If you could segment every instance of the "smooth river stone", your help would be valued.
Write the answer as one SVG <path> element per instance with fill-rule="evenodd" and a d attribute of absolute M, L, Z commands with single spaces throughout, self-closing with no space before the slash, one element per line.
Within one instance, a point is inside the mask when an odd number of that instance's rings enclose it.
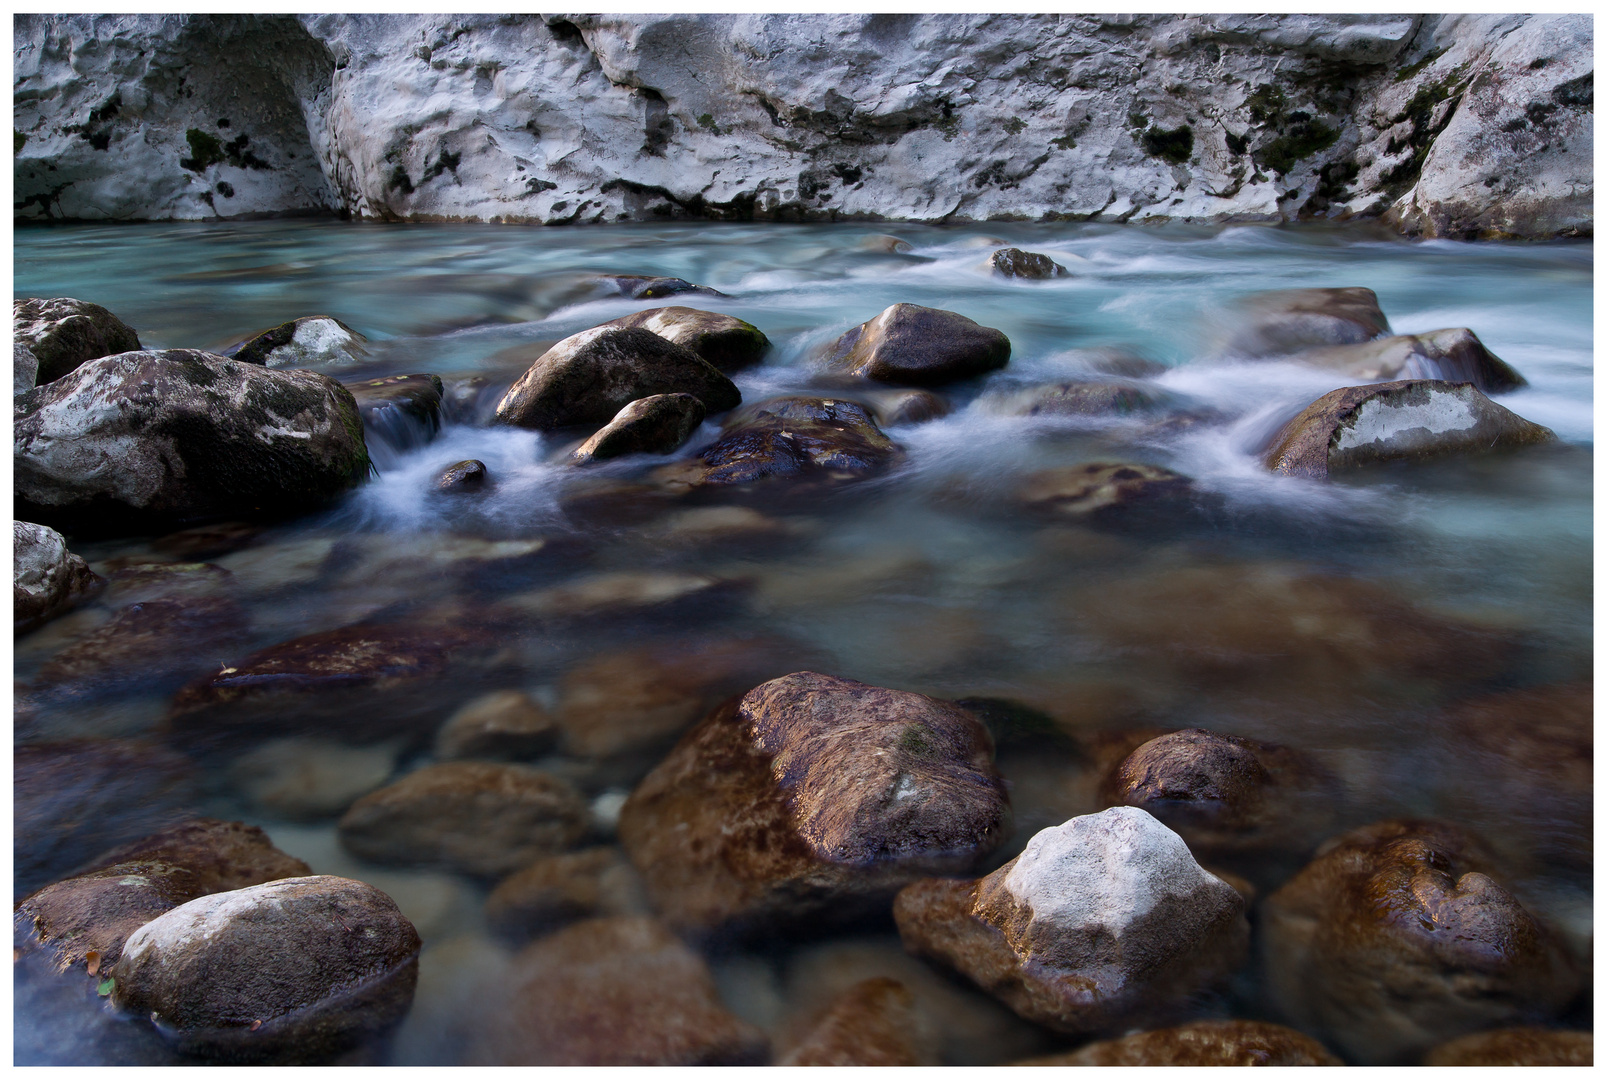
<path fill-rule="evenodd" d="M 1484 393 L 1506 392 L 1528 385 L 1522 376 L 1488 350 L 1473 332 L 1465 328 L 1454 328 L 1413 335 L 1397 335 L 1363 343 L 1314 349 L 1296 354 L 1293 359 L 1304 364 L 1343 371 L 1357 378 L 1382 380 L 1405 379 L 1424 379 L 1471 383 Z"/>
<path fill-rule="evenodd" d="M 556 722 L 546 709 L 520 690 L 502 690 L 480 696 L 464 704 L 443 724 L 436 737 L 436 756 L 444 760 L 464 758 L 517 759 L 534 757 L 550 748 L 557 735 Z"/>
<path fill-rule="evenodd" d="M 227 350 L 226 354 L 241 362 L 276 368 L 300 368 L 310 366 L 348 366 L 365 358 L 367 338 L 332 316 L 316 315 L 296 319 L 258 334 Z"/>
<path fill-rule="evenodd" d="M 767 400 L 750 407 L 731 419 L 715 441 L 689 460 L 668 465 L 655 474 L 668 489 L 681 490 L 748 484 L 765 479 L 843 481 L 863 478 L 882 471 L 902 457 L 902 449 L 882 432 L 863 405 L 846 399 L 790 396 Z"/>
<path fill-rule="evenodd" d="M 675 306 L 649 309 L 633 313 L 602 325 L 626 328 L 643 328 L 692 351 L 719 370 L 728 374 L 758 364 L 771 344 L 754 325 L 732 316 L 685 307 Z"/>
<path fill-rule="evenodd" d="M 1257 1066 L 1338 1066 L 1344 1064 L 1317 1041 L 1302 1033 L 1280 1025 L 1260 1021 L 1236 1019 L 1201 1020 L 1172 1028 L 1146 1031 L 1111 1040 L 1095 1042 L 1071 1052 L 1017 1062 L 1027 1066 L 1180 1067 Z"/>
<path fill-rule="evenodd" d="M 60 378 L 89 360 L 142 349 L 136 331 L 103 306 L 69 298 L 42 299 L 26 298 L 13 301 L 13 321 L 14 343 L 26 348 L 38 364 L 31 386 L 42 385 Z"/>
<path fill-rule="evenodd" d="M 1293 353 L 1312 347 L 1360 344 L 1391 332 L 1374 290 L 1359 287 L 1280 290 L 1255 294 L 1239 300 L 1231 316 L 1239 323 L 1222 350 L 1227 355 L 1255 358 Z"/>
<path fill-rule="evenodd" d="M 1460 1067 L 1507 1066 L 1589 1066 L 1593 1064 L 1593 1032 L 1534 1028 L 1506 1028 L 1469 1035 L 1435 1047 L 1423 1059 L 1423 1065 Z"/>
<path fill-rule="evenodd" d="M 601 429 L 583 443 L 570 457 L 577 464 L 599 461 L 634 453 L 669 454 L 685 443 L 702 423 L 706 410 L 702 402 L 694 395 L 677 393 L 654 395 L 637 399 L 624 407 Z"/>
<path fill-rule="evenodd" d="M 826 364 L 832 369 L 876 381 L 909 386 L 936 386 L 977 376 L 1007 365 L 1012 347 L 1003 332 L 979 324 L 958 313 L 906 303 L 893 304 L 876 317 L 846 332 L 830 348 Z"/>
<path fill-rule="evenodd" d="M 65 612 L 103 588 L 105 582 L 91 571 L 83 559 L 71 553 L 62 534 L 45 526 L 14 520 L 14 630 L 19 633 L 36 627 Z"/>

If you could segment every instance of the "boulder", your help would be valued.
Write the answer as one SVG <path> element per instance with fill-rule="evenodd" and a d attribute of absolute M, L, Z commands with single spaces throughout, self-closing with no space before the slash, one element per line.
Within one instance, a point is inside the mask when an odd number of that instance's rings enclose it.
<path fill-rule="evenodd" d="M 1413 335 L 1397 335 L 1357 344 L 1311 349 L 1294 355 L 1294 361 L 1343 372 L 1360 380 L 1435 380 L 1470 383 L 1483 393 L 1500 393 L 1529 385 L 1514 369 L 1490 352 L 1470 329 L 1458 328 Z"/>
<path fill-rule="evenodd" d="M 224 663 L 224 657 L 247 636 L 249 615 L 243 606 L 229 597 L 179 596 L 140 601 L 117 610 L 109 620 L 73 641 L 41 665 L 34 684 L 55 694 L 84 695 L 138 688 L 167 688 Z"/>
<path fill-rule="evenodd" d="M 910 1066 L 939 1064 L 923 1051 L 916 1033 L 915 999 L 908 989 L 892 978 L 874 978 L 858 983 L 841 996 L 794 1048 L 777 1063 L 786 1066 Z"/>
<path fill-rule="evenodd" d="M 684 293 L 718 296 L 728 295 L 707 286 L 699 285 L 675 277 L 633 275 L 599 275 L 592 279 L 598 287 L 615 295 L 634 300 L 643 299 L 656 299 Z"/>
<path fill-rule="evenodd" d="M 932 391 L 919 389 L 893 389 L 879 391 L 863 392 L 858 395 L 867 402 L 877 424 L 884 428 L 896 425 L 917 424 L 949 415 L 953 408 L 946 398 Z"/>
<path fill-rule="evenodd" d="M 490 692 L 465 703 L 440 728 L 435 741 L 436 756 L 444 760 L 463 758 L 517 759 L 535 757 L 549 749 L 555 741 L 558 729 L 554 718 L 527 694 L 516 689 Z"/>
<path fill-rule="evenodd" d="M 740 405 L 741 393 L 726 376 L 689 349 L 642 328 L 617 328 L 602 325 L 561 340 L 538 359 L 506 392 L 495 410 L 498 422 L 544 431 L 577 424 L 606 424 L 632 400 L 662 394 L 690 394 L 702 402 L 709 413 L 723 412 Z"/>
<path fill-rule="evenodd" d="M 337 876 L 299 876 L 193 899 L 153 919 L 131 934 L 109 978 L 113 1005 L 148 1020 L 185 1053 L 233 1062 L 313 1063 L 325 1061 L 393 1027 L 408 1012 L 417 979 L 418 933 L 388 896 L 369 885 Z"/>
<path fill-rule="evenodd" d="M 338 827 L 342 845 L 358 857 L 380 863 L 437 867 L 477 876 L 494 877 L 509 873 L 539 858 L 573 847 L 590 827 L 587 804 L 567 782 L 529 767 L 515 764 L 459 761 L 426 767 L 356 801 L 341 819 Z"/>
<path fill-rule="evenodd" d="M 1104 519 L 1121 516 L 1137 506 L 1186 508 L 1195 492 L 1190 478 L 1165 468 L 1147 464 L 1097 462 L 1036 472 L 1026 477 L 1018 492 L 1018 500 L 1031 510 L 1069 520 Z"/>
<path fill-rule="evenodd" d="M 1319 1035 L 1359 1064 L 1410 1063 L 1435 1044 L 1481 1029 L 1549 1020 L 1571 1001 L 1582 980 L 1549 931 L 1488 873 L 1488 856 L 1461 829 L 1438 822 L 1395 820 L 1362 827 L 1329 841 L 1310 864 L 1264 902 L 1261 911 L 1264 983 L 1269 1003 L 1302 1030 Z"/>
<path fill-rule="evenodd" d="M 426 445 L 441 429 L 443 387 L 441 377 L 430 374 L 409 374 L 345 384 L 355 400 L 367 431 L 380 437 L 393 449 L 406 449 Z"/>
<path fill-rule="evenodd" d="M 1121 417 L 1152 412 L 1159 407 L 1161 397 L 1153 391 L 1121 383 L 1101 382 L 1065 382 L 985 395 L 978 404 L 985 410 L 999 415 L 1069 417 Z"/>
<path fill-rule="evenodd" d="M 1068 1035 L 1118 1031 L 1142 1018 L 1151 1020 L 1179 1010 L 1191 995 L 1237 970 L 1247 955 L 1249 930 L 1240 893 L 1197 865 L 1182 839 L 1142 809 L 1117 807 L 1037 833 L 1018 857 L 979 880 L 928 879 L 909 886 L 895 900 L 894 915 L 907 949 L 956 969 L 1026 1018 Z"/>
<path fill-rule="evenodd" d="M 37 363 L 34 386 L 55 381 L 88 361 L 141 349 L 136 332 L 104 307 L 70 298 L 42 299 L 14 299 L 13 306 L 14 343 L 27 349 Z"/>
<path fill-rule="evenodd" d="M 1498 1066 L 1589 1066 L 1593 1064 L 1593 1033 L 1588 1031 L 1527 1028 L 1502 1029 L 1471 1034 L 1440 1045 L 1429 1051 L 1421 1063 L 1431 1066 L 1471 1067 Z"/>
<path fill-rule="evenodd" d="M 570 457 L 573 462 L 580 464 L 636 453 L 668 454 L 682 446 L 698 428 L 707 412 L 703 402 L 691 394 L 674 393 L 654 395 L 638 399 L 625 406 L 601 429 L 584 442 Z"/>
<path fill-rule="evenodd" d="M 258 334 L 227 350 L 225 354 L 241 362 L 273 368 L 335 367 L 348 366 L 367 358 L 366 337 L 333 317 L 320 315 L 299 318 Z"/>
<path fill-rule="evenodd" d="M 901 458 L 903 451 L 880 430 L 862 405 L 843 399 L 792 396 L 767 400 L 731 419 L 720 436 L 691 459 L 666 466 L 656 474 L 662 483 L 677 490 L 751 483 L 763 479 L 839 481 L 857 479 L 878 473 Z"/>
<path fill-rule="evenodd" d="M 1215 1019 L 1197 1021 L 1176 1027 L 1142 1032 L 1116 1039 L 1089 1043 L 1078 1050 L 1015 1063 L 1032 1066 L 1164 1067 L 1271 1066 L 1275 1067 L 1338 1066 L 1344 1064 L 1318 1042 L 1302 1033 L 1280 1025 L 1255 1020 Z"/>
<path fill-rule="evenodd" d="M 488 471 L 484 463 L 476 459 L 468 459 L 449 466 L 436 477 L 436 488 L 442 492 L 454 494 L 480 492 L 488 489 L 491 485 Z"/>
<path fill-rule="evenodd" d="M 147 521 L 210 517 L 255 518 L 296 514 L 315 509 L 366 480 L 370 467 L 359 416 L 351 394 L 332 379 L 306 371 L 272 371 L 194 350 L 134 351 L 87 362 L 68 375 L 17 398 L 14 429 L 15 492 L 19 511 L 49 521 L 76 519 L 104 528 L 106 519 Z"/>
<path fill-rule="evenodd" d="M 257 809 L 276 818 L 300 821 L 314 821 L 339 816 L 358 798 L 382 786 L 396 768 L 396 748 L 386 745 L 354 747 L 318 738 L 294 737 L 274 740 L 246 751 L 232 762 L 228 771 L 235 790 Z"/>
<path fill-rule="evenodd" d="M 1221 351 L 1228 356 L 1253 358 L 1290 354 L 1314 347 L 1359 344 L 1389 334 L 1390 329 L 1373 290 L 1359 287 L 1278 290 L 1255 294 L 1241 300 L 1230 316 L 1236 324 Z"/>
<path fill-rule="evenodd" d="M 654 908 L 672 925 L 686 931 L 742 930 L 847 919 L 881 908 L 898 888 L 922 874 L 963 872 L 993 850 L 1009 832 L 1009 802 L 1003 781 L 992 765 L 992 741 L 974 715 L 948 702 L 809 672 L 800 672 L 767 682 L 713 710 L 632 793 L 621 813 L 618 831 L 623 846 L 641 873 Z"/>
<path fill-rule="evenodd" d="M 17 634 L 32 629 L 67 611 L 80 602 L 98 593 L 104 587 L 105 581 L 90 570 L 84 560 L 68 551 L 65 539 L 60 533 L 45 526 L 14 520 L 14 627 Z"/>
<path fill-rule="evenodd" d="M 719 370 L 728 374 L 758 364 L 771 345 L 765 335 L 751 324 L 731 316 L 685 307 L 663 307 L 643 310 L 603 324 L 607 326 L 645 329 L 690 350 Z"/>
<path fill-rule="evenodd" d="M 591 918 L 533 942 L 513 959 L 514 985 L 498 987 L 482 1033 L 471 1042 L 470 1063 L 488 1065 L 608 1066 L 762 1064 L 769 1058 L 765 1034 L 725 1010 L 705 961 L 654 919 L 639 917 Z"/>
<path fill-rule="evenodd" d="M 14 397 L 23 393 L 37 385 L 39 363 L 38 359 L 29 347 L 20 341 L 14 341 L 13 369 Z"/>
<path fill-rule="evenodd" d="M 1316 400 L 1279 431 L 1264 459 L 1270 470 L 1292 476 L 1323 478 L 1334 472 L 1397 460 L 1423 460 L 1555 441 L 1556 435 L 1491 401 L 1470 384 L 1425 380 L 1409 380 L 1338 389 Z"/>
<path fill-rule="evenodd" d="M 1065 267 L 1053 261 L 1050 257 L 1010 247 L 996 250 L 988 259 L 987 266 L 996 275 L 1008 278 L 1039 280 L 1068 276 L 1069 272 Z"/>
<path fill-rule="evenodd" d="M 829 348 L 827 367 L 850 375 L 898 385 L 935 386 L 981 375 L 1006 366 L 1010 355 L 1010 341 L 1001 331 L 980 325 L 957 313 L 900 302 L 886 309 L 880 315 L 846 332 Z"/>
<path fill-rule="evenodd" d="M 503 937 L 520 940 L 538 936 L 579 919 L 608 916 L 644 915 L 649 912 L 638 875 L 618 847 L 594 847 L 578 851 L 542 857 L 505 878 L 488 896 L 485 909 L 487 924 Z"/>

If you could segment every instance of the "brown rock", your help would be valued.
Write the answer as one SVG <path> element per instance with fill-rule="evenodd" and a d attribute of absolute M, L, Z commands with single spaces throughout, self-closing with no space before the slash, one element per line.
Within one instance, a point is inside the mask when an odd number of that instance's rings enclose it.
<path fill-rule="evenodd" d="M 677 928 L 708 932 L 727 925 L 742 929 L 809 918 L 846 919 L 885 903 L 896 889 L 921 874 L 963 871 L 996 847 L 1008 832 L 1008 796 L 992 762 L 992 742 L 974 715 L 947 702 L 804 671 L 768 682 L 712 711 L 633 792 L 621 814 L 618 836 L 643 877 L 655 909 Z"/>
<path fill-rule="evenodd" d="M 1281 1025 L 1249 1020 L 1222 1019 L 1198 1021 L 1172 1028 L 1143 1032 L 1112 1040 L 1095 1042 L 1072 1052 L 1023 1061 L 1015 1064 L 1034 1066 L 1175 1067 L 1230 1066 L 1338 1066 L 1344 1064 L 1314 1039 Z"/>
<path fill-rule="evenodd" d="M 1279 431 L 1264 459 L 1269 470 L 1289 475 L 1321 479 L 1334 472 L 1395 460 L 1423 460 L 1452 455 L 1464 455 L 1555 441 L 1556 434 L 1497 405 L 1468 383 L 1410 380 L 1339 389 L 1319 398 Z"/>
<path fill-rule="evenodd" d="M 546 589 L 507 598 L 504 603 L 509 608 L 559 623 L 577 620 L 594 620 L 626 616 L 637 618 L 653 612 L 685 618 L 691 609 L 729 605 L 749 588 L 744 579 L 719 578 L 707 575 L 648 570 L 634 571 L 627 570 L 586 575 Z"/>
<path fill-rule="evenodd" d="M 1097 462 L 1036 472 L 1026 478 L 1019 492 L 1018 499 L 1031 509 L 1073 519 L 1110 517 L 1114 513 L 1139 505 L 1167 504 L 1182 507 L 1194 492 L 1190 478 L 1163 467 L 1136 463 L 1115 463 Z"/>
<path fill-rule="evenodd" d="M 1100 382 L 1067 382 L 1033 387 L 986 396 L 981 404 L 983 408 L 1000 415 L 1080 417 L 1120 417 L 1153 411 L 1160 405 L 1160 397 L 1156 392 L 1120 383 Z"/>
<path fill-rule="evenodd" d="M 1589 1066 L 1593 1064 L 1593 1033 L 1586 1031 L 1552 1030 L 1537 1028 L 1508 1028 L 1469 1035 L 1435 1047 L 1423 1058 L 1423 1064 L 1431 1066 Z"/>
<path fill-rule="evenodd" d="M 1269 1000 L 1300 1029 L 1319 1034 L 1361 1064 L 1409 1062 L 1435 1044 L 1480 1029 L 1546 1019 L 1557 1014 L 1575 994 L 1581 980 L 1549 932 L 1483 870 L 1488 864 L 1473 840 L 1453 826 L 1427 821 L 1386 821 L 1354 830 L 1328 843 L 1314 861 L 1263 903 L 1264 975 Z"/>
<path fill-rule="evenodd" d="M 26 298 L 13 301 L 13 326 L 15 342 L 27 347 L 38 360 L 38 371 L 33 385 L 42 385 L 64 376 L 85 362 L 110 355 L 142 349 L 136 332 L 104 307 L 71 298 L 42 299 Z"/>
<path fill-rule="evenodd" d="M 764 334 L 751 324 L 731 316 L 684 307 L 663 307 L 639 311 L 603 325 L 625 328 L 643 328 L 690 350 L 719 370 L 728 374 L 759 363 L 771 344 Z"/>
<path fill-rule="evenodd" d="M 338 828 L 342 844 L 355 855 L 374 862 L 442 868 L 478 876 L 493 877 L 509 873 L 539 858 L 574 846 L 589 829 L 588 806 L 566 781 L 522 765 L 474 762 L 452 762 L 424 768 L 356 801 L 341 819 Z"/>
<path fill-rule="evenodd" d="M 578 424 L 606 424 L 631 401 L 652 395 L 686 393 L 698 398 L 709 412 L 722 412 L 740 405 L 740 393 L 727 377 L 693 352 L 642 328 L 620 329 L 604 325 L 576 334 L 555 345 L 518 379 L 499 402 L 496 413 L 499 422 L 543 431 Z"/>
<path fill-rule="evenodd" d="M 988 259 L 988 265 L 994 274 L 1002 277 L 1040 280 L 1070 275 L 1067 269 L 1045 255 L 1028 252 L 1015 248 L 1002 248 L 995 251 Z"/>
<path fill-rule="evenodd" d="M 155 685 L 169 684 L 222 664 L 224 656 L 246 636 L 248 615 L 236 601 L 225 597 L 180 597 L 142 601 L 120 609 L 105 623 L 72 642 L 40 668 L 35 684 L 44 687 L 58 687 L 71 692 L 87 692 L 140 683 Z"/>
<path fill-rule="evenodd" d="M 1456 327 L 1415 335 L 1397 335 L 1359 344 L 1331 346 L 1298 353 L 1293 359 L 1303 363 L 1344 372 L 1357 378 L 1370 380 L 1419 379 L 1468 382 L 1484 393 L 1500 393 L 1528 385 L 1516 371 L 1489 351 L 1471 330 Z"/>
<path fill-rule="evenodd" d="M 1372 289 L 1350 287 L 1297 289 L 1258 293 L 1244 299 L 1238 307 L 1241 323 L 1224 348 L 1228 354 L 1249 357 L 1262 357 L 1296 352 L 1309 347 L 1359 344 L 1389 333 L 1389 326 Z"/>
<path fill-rule="evenodd" d="M 109 600 L 119 604 L 127 604 L 147 600 L 213 596 L 231 591 L 234 584 L 232 574 L 222 567 L 202 562 L 146 562 L 119 567 L 108 574 Z"/>
<path fill-rule="evenodd" d="M 532 943 L 515 958 L 514 971 L 521 973 L 515 986 L 499 989 L 485 1033 L 470 1046 L 472 1064 L 593 1066 L 755 1064 L 764 1063 L 769 1053 L 764 1034 L 731 1014 L 720 1004 L 714 982 L 703 960 L 655 920 L 639 916 L 586 920 Z"/>
<path fill-rule="evenodd" d="M 702 402 L 692 395 L 678 393 L 655 395 L 638 399 L 625 406 L 600 430 L 588 439 L 573 453 L 571 460 L 578 464 L 636 453 L 668 454 L 677 449 L 689 439 L 703 420 L 706 410 Z"/>
<path fill-rule="evenodd" d="M 297 821 L 315 821 L 339 816 L 359 797 L 381 787 L 394 771 L 398 751 L 394 745 L 352 746 L 317 738 L 293 737 L 273 740 L 245 751 L 231 762 L 228 772 L 234 788 L 254 807 L 274 817 Z"/>
<path fill-rule="evenodd" d="M 440 491 L 451 493 L 483 491 L 490 486 L 489 473 L 484 463 L 475 459 L 468 459 L 449 466 L 438 475 L 436 482 L 437 487 Z"/>
<path fill-rule="evenodd" d="M 557 735 L 556 721 L 549 713 L 522 691 L 504 690 L 483 695 L 464 704 L 444 724 L 436 736 L 436 755 L 443 759 L 468 758 L 517 759 L 537 756 L 551 747 Z"/>
<path fill-rule="evenodd" d="M 576 920 L 602 916 L 644 915 L 649 913 L 639 878 L 620 849 L 613 847 L 598 847 L 540 858 L 507 877 L 491 892 L 486 903 L 486 921 L 498 934 L 515 939 L 535 937 Z"/>
<path fill-rule="evenodd" d="M 983 326 L 954 312 L 902 303 L 887 308 L 880 315 L 846 332 L 831 347 L 827 360 L 828 366 L 858 377 L 902 385 L 934 386 L 976 376 L 1006 366 L 1010 355 L 1010 341 L 1001 331 Z"/>
<path fill-rule="evenodd" d="M 795 397 L 769 399 L 733 418 L 719 438 L 692 459 L 667 466 L 656 475 L 671 488 L 698 488 L 750 483 L 765 478 L 839 480 L 858 479 L 881 471 L 901 457 L 901 449 L 878 428 L 864 407 L 846 399 Z"/>
<path fill-rule="evenodd" d="M 887 977 L 866 980 L 849 989 L 779 1064 L 787 1066 L 909 1066 L 938 1064 L 934 1059 L 922 1053 L 915 1035 L 914 995 L 900 983 Z"/>

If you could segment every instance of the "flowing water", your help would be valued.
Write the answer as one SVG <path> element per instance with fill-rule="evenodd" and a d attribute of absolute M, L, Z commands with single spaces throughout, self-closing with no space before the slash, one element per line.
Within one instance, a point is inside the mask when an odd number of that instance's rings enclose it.
<path fill-rule="evenodd" d="M 15 295 L 90 299 L 136 327 L 146 348 L 221 348 L 297 315 L 331 314 L 370 338 L 368 358 L 333 374 L 345 381 L 428 371 L 459 390 L 441 426 L 368 431 L 376 472 L 368 484 L 325 512 L 254 533 L 244 547 L 206 556 L 250 615 L 245 636 L 92 693 L 34 693 L 43 666 L 136 597 L 128 584 L 17 642 L 18 743 L 153 734 L 177 683 L 281 640 L 357 622 L 470 618 L 486 604 L 536 614 L 506 642 L 522 688 L 553 706 L 571 669 L 605 655 L 681 639 L 766 641 L 805 668 L 947 698 L 1003 697 L 1046 713 L 1072 742 L 1000 746 L 1000 767 L 1012 785 L 1017 833 L 989 866 L 1013 855 L 1035 830 L 1094 809 L 1085 746 L 1097 732 L 1198 727 L 1297 747 L 1339 780 L 1330 830 L 1399 815 L 1445 816 L 1481 832 L 1508 861 L 1508 885 L 1582 950 L 1591 936 L 1589 825 L 1559 809 L 1550 762 L 1513 764 L 1503 776 L 1440 719 L 1456 702 L 1503 690 L 1589 681 L 1592 655 L 1592 246 L 1587 242 L 1520 244 L 1411 242 L 1354 228 L 1044 226 L 890 227 L 906 245 L 887 245 L 876 227 L 706 224 L 559 228 L 263 222 L 18 229 L 14 245 Z M 888 428 L 906 454 L 887 474 L 838 487 L 680 503 L 632 493 L 664 459 L 635 456 L 580 470 L 563 461 L 576 439 L 490 425 L 495 399 L 552 341 L 637 309 L 680 303 L 747 319 L 773 342 L 764 363 L 733 376 L 746 401 L 822 389 L 817 354 L 843 331 L 899 301 L 953 310 L 1009 335 L 1010 365 L 983 380 L 946 388 L 948 416 Z M 1354 379 L 1290 362 L 1232 360 L 1219 354 L 1238 298 L 1263 289 L 1368 286 L 1398 334 L 1467 326 L 1530 383 L 1498 401 L 1558 434 L 1557 444 L 1483 458 L 1370 470 L 1322 483 L 1268 474 L 1257 457 L 1273 432 L 1311 400 Z M 485 881 L 360 862 L 337 845 L 332 819 L 284 821 L 216 761 L 207 766 L 200 810 L 264 826 L 280 847 L 322 871 L 367 879 L 398 898 L 425 938 L 418 1003 L 386 1054 L 395 1063 L 450 1062 L 474 1032 L 457 999 L 504 968 L 514 949 L 484 929 Z M 1016 494 L 1035 471 L 1086 461 L 1147 462 L 1191 476 L 1209 512 L 1177 520 L 1084 524 L 1036 514 Z M 1162 366 L 1152 381 L 1172 411 L 1204 422 L 1157 426 L 1142 416 L 1091 421 L 1004 415 L 993 403 L 1011 387 L 1089 377 L 1095 349 L 1122 350 Z M 778 1031 L 806 973 L 843 940 L 734 945 L 712 955 L 731 1009 Z M 1041 1033 L 1002 1021 L 944 1050 L 950 1060 L 1000 1061 L 1051 1045 Z M 598 296 L 592 273 L 671 275 L 721 291 L 646 301 Z M 73 543 L 100 574 L 180 558 L 153 537 Z M 537 763 L 573 776 L 596 802 L 600 831 L 640 769 L 582 769 L 556 755 Z M 1052 256 L 1071 276 L 1035 283 L 990 277 L 983 260 L 1005 243 Z M 485 462 L 495 486 L 470 498 L 438 495 L 434 475 L 467 457 Z M 18 1014 L 19 1059 L 55 1060 L 56 1020 L 25 1009 Z M 574 599 L 606 574 L 667 601 L 600 608 Z M 1478 656 L 1397 663 L 1424 638 L 1482 641 Z M 1206 1009 L 1261 1016 L 1254 972 Z M 895 964 L 896 936 L 882 923 L 854 928 L 854 944 Z M 428 765 L 429 749 L 398 747 L 379 771 Z M 715 417 L 675 457 L 691 457 L 720 431 Z"/>

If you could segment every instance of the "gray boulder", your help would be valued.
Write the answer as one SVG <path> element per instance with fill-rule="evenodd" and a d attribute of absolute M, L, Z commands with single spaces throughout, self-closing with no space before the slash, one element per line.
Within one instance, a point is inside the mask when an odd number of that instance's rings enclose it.
<path fill-rule="evenodd" d="M 259 364 L 272 368 L 334 367 L 349 365 L 366 357 L 365 337 L 333 317 L 320 315 L 298 318 L 258 334 L 227 350 L 226 354 L 243 363 Z"/>
<path fill-rule="evenodd" d="M 1007 365 L 1010 354 L 1010 342 L 1002 332 L 979 324 L 954 312 L 899 302 L 884 310 L 880 315 L 844 333 L 829 349 L 827 367 L 847 374 L 898 385 L 935 386 L 980 375 Z"/>
<path fill-rule="evenodd" d="M 1293 358 L 1299 362 L 1344 372 L 1359 379 L 1393 380 L 1400 379 L 1434 379 L 1452 382 L 1468 382 L 1484 393 L 1498 393 L 1516 389 L 1528 384 L 1518 372 L 1488 350 L 1472 331 L 1464 328 L 1453 328 L 1415 335 L 1397 335 L 1357 344 L 1314 349 L 1299 353 Z"/>
<path fill-rule="evenodd" d="M 573 453 L 572 460 L 578 464 L 634 453 L 669 454 L 683 445 L 701 424 L 706 412 L 703 402 L 689 394 L 662 394 L 638 399 L 625 406 L 614 418 Z"/>
<path fill-rule="evenodd" d="M 988 260 L 988 268 L 998 276 L 1031 280 L 1041 280 L 1069 275 L 1067 269 L 1047 256 L 1014 248 L 1002 248 L 992 253 Z"/>
<path fill-rule="evenodd" d="M 1282 290 L 1260 293 L 1242 299 L 1228 317 L 1236 323 L 1220 350 L 1227 356 L 1254 358 L 1289 354 L 1315 347 L 1360 344 L 1391 332 L 1373 289 L 1357 287 Z"/>
<path fill-rule="evenodd" d="M 41 299 L 14 299 L 13 327 L 15 343 L 26 347 L 38 361 L 35 386 L 57 380 L 87 361 L 141 348 L 136 332 L 104 307 L 71 298 Z"/>
<path fill-rule="evenodd" d="M 84 560 L 68 551 L 64 537 L 54 530 L 44 526 L 18 521 L 14 525 L 14 626 L 17 632 L 31 629 L 70 609 L 76 603 L 100 590 L 105 582 L 90 570 Z"/>
<path fill-rule="evenodd" d="M 662 307 L 633 313 L 603 325 L 625 328 L 640 327 L 691 350 L 722 372 L 730 373 L 757 364 L 771 345 L 766 336 L 753 325 L 735 317 L 686 307 Z"/>

